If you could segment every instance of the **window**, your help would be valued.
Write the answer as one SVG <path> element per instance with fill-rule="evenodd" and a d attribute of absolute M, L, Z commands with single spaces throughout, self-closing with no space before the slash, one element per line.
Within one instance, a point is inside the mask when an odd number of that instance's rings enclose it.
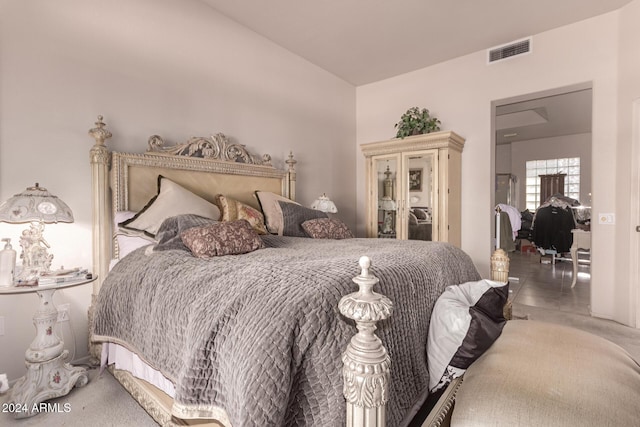
<path fill-rule="evenodd" d="M 538 208 L 541 203 L 540 198 L 540 180 L 539 175 L 566 173 L 564 192 L 565 196 L 579 200 L 580 196 L 580 157 L 573 158 L 555 159 L 526 161 L 526 208 L 532 211 Z"/>

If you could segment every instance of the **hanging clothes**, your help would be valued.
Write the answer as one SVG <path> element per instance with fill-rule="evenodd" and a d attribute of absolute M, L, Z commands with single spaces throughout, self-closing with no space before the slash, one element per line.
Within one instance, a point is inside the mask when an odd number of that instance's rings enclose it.
<path fill-rule="evenodd" d="M 515 240 L 519 231 L 521 227 L 521 215 L 517 208 L 506 204 L 498 204 L 496 208 L 499 208 L 501 212 L 508 214 L 511 226 L 512 238 Z"/>
<path fill-rule="evenodd" d="M 533 224 L 532 237 L 534 243 L 538 248 L 546 250 L 554 250 L 561 254 L 569 251 L 573 241 L 573 235 L 571 230 L 575 228 L 575 224 L 573 216 L 569 208 L 564 208 L 550 204 L 544 207 L 540 207 L 536 212 Z"/>
<path fill-rule="evenodd" d="M 509 215 L 506 212 L 502 211 L 499 213 L 500 233 L 500 238 L 499 247 L 507 252 L 515 252 L 515 244 L 512 233 L 512 228 Z"/>

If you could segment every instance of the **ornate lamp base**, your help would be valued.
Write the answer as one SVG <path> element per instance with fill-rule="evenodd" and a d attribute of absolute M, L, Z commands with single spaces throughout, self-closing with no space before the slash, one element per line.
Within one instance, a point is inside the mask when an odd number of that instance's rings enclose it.
<path fill-rule="evenodd" d="M 10 401 L 15 405 L 15 419 L 30 417 L 35 415 L 42 411 L 47 411 L 47 407 L 43 409 L 40 404 L 46 400 L 66 395 L 75 386 L 81 387 L 88 383 L 88 376 L 85 368 L 73 366 L 65 362 L 69 355 L 68 350 L 64 350 L 59 356 L 48 361 L 34 363 L 26 361 L 27 373 L 14 384 Z"/>
<path fill-rule="evenodd" d="M 51 287 L 45 287 L 35 288 L 40 300 L 39 307 L 34 315 L 33 320 L 36 330 L 36 335 L 25 355 L 26 375 L 19 379 L 13 387 L 9 402 L 13 404 L 13 411 L 15 411 L 15 418 L 26 418 L 48 410 L 46 404 L 39 405 L 46 400 L 66 395 L 75 386 L 85 386 L 88 382 L 88 377 L 85 367 L 74 367 L 68 363 L 69 355 L 68 350 L 63 350 L 64 344 L 54 331 L 57 321 L 58 311 L 53 302 L 53 296 L 58 285 Z M 88 283 L 88 280 L 80 283 Z"/>
<path fill-rule="evenodd" d="M 22 271 L 16 276 L 16 280 L 27 281 L 37 278 L 41 273 L 50 271 L 53 255 L 48 253 L 49 244 L 43 239 L 44 222 L 32 222 L 29 229 L 25 229 L 22 233 L 20 239 L 20 244 L 22 248 L 22 252 L 20 256 L 22 259 Z"/>

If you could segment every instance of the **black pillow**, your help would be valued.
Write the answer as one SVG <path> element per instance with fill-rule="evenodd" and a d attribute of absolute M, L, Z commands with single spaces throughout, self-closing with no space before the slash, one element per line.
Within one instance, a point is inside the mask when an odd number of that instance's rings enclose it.
<path fill-rule="evenodd" d="M 431 392 L 438 391 L 454 379 L 462 375 L 473 361 L 482 355 L 500 335 L 506 322 L 503 311 L 503 307 L 507 301 L 509 284 L 490 280 L 480 280 L 480 281 L 448 286 L 438 299 L 433 310 L 429 327 L 427 351 L 429 371 L 429 388 Z"/>

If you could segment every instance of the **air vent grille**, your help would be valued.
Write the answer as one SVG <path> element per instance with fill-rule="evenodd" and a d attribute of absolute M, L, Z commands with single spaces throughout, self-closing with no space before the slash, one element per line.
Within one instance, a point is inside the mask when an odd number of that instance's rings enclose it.
<path fill-rule="evenodd" d="M 531 50 L 531 38 L 526 38 L 528 39 L 519 40 L 508 44 L 493 48 L 488 51 L 488 62 L 491 63 L 513 57 L 519 55 L 529 53 Z"/>

